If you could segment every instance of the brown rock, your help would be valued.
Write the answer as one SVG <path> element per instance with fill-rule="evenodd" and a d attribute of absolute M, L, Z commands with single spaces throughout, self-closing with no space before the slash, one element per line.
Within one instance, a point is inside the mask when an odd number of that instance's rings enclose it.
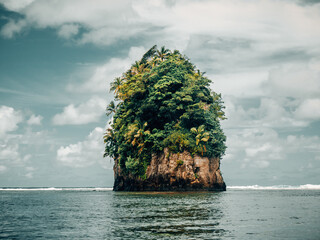
<path fill-rule="evenodd" d="M 130 175 L 124 175 L 115 160 L 114 173 L 115 180 L 113 189 L 116 191 L 226 191 L 226 186 L 223 180 L 220 170 L 220 158 L 209 158 L 196 155 L 193 158 L 190 153 L 186 152 L 173 154 L 174 153 L 169 153 L 168 149 L 164 149 L 163 153 L 157 155 L 153 155 L 151 162 L 146 171 L 146 179 L 142 180 L 141 178 Z"/>

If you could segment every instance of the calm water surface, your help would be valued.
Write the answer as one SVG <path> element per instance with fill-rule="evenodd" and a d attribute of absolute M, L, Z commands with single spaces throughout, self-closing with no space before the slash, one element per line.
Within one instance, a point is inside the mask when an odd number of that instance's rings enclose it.
<path fill-rule="evenodd" d="M 48 239 L 320 239 L 320 190 L 236 190 L 232 189 L 225 192 L 209 193 L 117 193 L 110 191 L 13 191 L 0 191 L 0 239 L 35 239 L 39 238 Z"/>

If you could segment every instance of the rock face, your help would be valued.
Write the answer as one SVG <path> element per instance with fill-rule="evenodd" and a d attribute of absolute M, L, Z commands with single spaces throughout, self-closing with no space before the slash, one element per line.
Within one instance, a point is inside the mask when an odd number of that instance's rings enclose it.
<path fill-rule="evenodd" d="M 161 154 L 153 156 L 151 162 L 146 171 L 146 179 L 144 180 L 130 175 L 124 175 L 116 162 L 114 168 L 114 174 L 115 180 L 113 189 L 116 191 L 226 191 L 226 186 L 223 180 L 220 170 L 220 158 L 209 158 L 196 155 L 193 157 L 187 152 L 180 153 L 175 154 L 169 153 L 168 149 L 165 149 Z"/>

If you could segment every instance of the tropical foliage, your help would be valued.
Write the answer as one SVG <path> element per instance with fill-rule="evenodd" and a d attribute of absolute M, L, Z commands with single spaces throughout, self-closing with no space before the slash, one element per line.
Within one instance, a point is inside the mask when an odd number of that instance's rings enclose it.
<path fill-rule="evenodd" d="M 172 52 L 164 47 L 159 50 L 154 46 L 145 53 L 140 61 L 136 61 L 129 70 L 112 82 L 110 90 L 114 92 L 115 100 L 111 102 L 107 108 L 107 115 L 113 115 L 111 127 L 107 129 L 104 139 L 106 144 L 105 155 L 113 157 L 123 171 L 143 178 L 147 167 L 150 162 L 152 155 L 162 152 L 164 148 L 168 148 L 171 152 L 176 153 L 187 151 L 191 153 L 209 157 L 221 157 L 224 153 L 226 148 L 225 144 L 226 138 L 220 126 L 220 120 L 225 120 L 221 95 L 214 92 L 209 88 L 211 81 L 201 72 L 184 56 L 176 50 Z"/>

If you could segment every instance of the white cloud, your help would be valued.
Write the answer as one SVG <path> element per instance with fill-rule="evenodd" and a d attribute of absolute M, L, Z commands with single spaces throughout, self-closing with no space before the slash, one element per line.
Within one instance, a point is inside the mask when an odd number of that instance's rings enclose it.
<path fill-rule="evenodd" d="M 302 6 L 293 1 L 269 1 L 265 0 L 251 1 L 234 0 L 230 1 L 178 1 L 171 3 L 167 1 L 148 1 L 144 0 L 132 1 L 109 1 L 97 0 L 94 5 L 85 0 L 53 1 L 45 1 L 35 0 L 31 4 L 25 3 L 14 4 L 15 1 L 5 1 L 5 7 L 18 12 L 25 16 L 25 20 L 29 26 L 38 28 L 59 27 L 65 24 L 78 24 L 84 26 L 86 30 L 79 41 L 84 43 L 91 42 L 97 44 L 108 45 L 118 40 L 125 39 L 143 34 L 148 35 L 148 29 L 152 26 L 159 28 L 153 31 L 154 35 L 163 36 L 161 41 L 169 40 L 176 46 L 186 45 L 191 35 L 198 34 L 216 36 L 226 38 L 248 38 L 255 42 L 255 48 L 269 52 L 280 47 L 305 46 L 317 45 L 320 34 L 318 23 L 320 19 L 318 5 L 308 6 Z"/>
<path fill-rule="evenodd" d="M 33 178 L 33 174 L 35 174 L 33 172 L 29 172 L 25 174 L 25 177 L 31 179 Z"/>
<path fill-rule="evenodd" d="M 272 98 L 258 98 L 254 101 L 260 102 L 257 107 L 243 107 L 239 98 L 229 97 L 225 97 L 226 112 L 227 120 L 223 122 L 223 125 L 228 128 L 233 128 L 234 126 L 243 127 L 260 127 L 283 128 L 290 128 L 303 127 L 307 126 L 311 122 L 304 119 L 297 119 L 293 110 L 291 109 L 295 109 L 298 102 L 294 101 L 290 101 L 286 102 L 284 98 L 278 98 L 277 100 Z"/>
<path fill-rule="evenodd" d="M 315 136 L 293 135 L 288 135 L 284 142 L 282 144 L 287 147 L 288 152 L 303 152 L 305 153 L 310 152 L 317 153 L 319 157 L 320 151 L 320 138 L 319 136 Z"/>
<path fill-rule="evenodd" d="M 3 165 L 0 165 L 0 173 L 4 173 L 7 169 L 7 167 Z"/>
<path fill-rule="evenodd" d="M 6 38 L 11 38 L 15 36 L 15 34 L 19 33 L 21 32 L 23 28 L 27 26 L 27 22 L 24 20 L 19 20 L 17 21 L 10 19 L 3 27 L 1 30 L 1 35 Z"/>
<path fill-rule="evenodd" d="M 234 0 L 232 1 L 178 1 L 172 6 L 161 4 L 155 7 L 150 1 L 139 1 L 134 5 L 136 10 L 145 22 L 149 22 L 157 26 L 166 26 L 164 32 L 168 34 L 178 35 L 182 33 L 187 37 L 193 34 L 198 34 L 216 36 L 226 38 L 248 38 L 254 41 L 257 47 L 266 51 L 277 48 L 281 45 L 294 46 L 298 43 L 303 45 L 318 44 L 317 40 L 310 36 L 319 37 L 320 31 L 316 25 L 320 18 L 318 12 L 319 6 L 299 6 L 295 2 L 281 1 L 269 1 L 265 0 L 255 1 L 244 1 Z"/>
<path fill-rule="evenodd" d="M 36 169 L 36 168 L 29 166 L 24 169 L 28 172 L 25 174 L 26 179 L 27 178 L 32 179 L 34 174 L 34 172 Z"/>
<path fill-rule="evenodd" d="M 14 11 L 19 11 L 21 10 L 33 2 L 35 0 L 21 0 L 17 1 L 13 0 L 0 0 L 0 4 L 1 2 L 6 8 L 11 10 Z"/>
<path fill-rule="evenodd" d="M 75 24 L 66 24 L 61 26 L 58 32 L 58 35 L 63 38 L 69 39 L 69 38 L 74 36 L 78 34 L 79 30 L 79 26 Z"/>
<path fill-rule="evenodd" d="M 111 83 L 115 77 L 120 77 L 122 73 L 129 69 L 130 65 L 141 58 L 145 51 L 144 47 L 131 47 L 129 51 L 128 56 L 124 58 L 112 58 L 106 63 L 102 65 L 96 67 L 92 71 L 92 76 L 88 80 L 83 83 L 79 85 L 78 83 L 74 84 L 70 84 L 66 87 L 68 91 L 77 92 L 106 92 L 109 88 Z"/>
<path fill-rule="evenodd" d="M 298 118 L 302 119 L 319 120 L 320 120 L 320 99 L 306 99 L 301 103 L 295 112 L 295 114 Z"/>
<path fill-rule="evenodd" d="M 26 153 L 25 149 L 27 148 L 29 152 L 31 147 L 35 148 L 41 144 L 45 144 L 47 140 L 46 140 L 44 135 L 39 132 L 33 133 L 30 128 L 23 129 L 23 133 L 11 133 L 17 129 L 19 124 L 23 120 L 23 116 L 21 112 L 10 107 L 5 106 L 1 106 L 0 109 L 0 150 L 0 165 L 3 166 L 2 171 L 4 171 L 9 168 L 22 167 L 30 161 L 31 155 L 30 153 Z M 40 115 L 35 117 L 34 113 L 27 122 L 27 124 L 40 124 L 42 118 Z"/>
<path fill-rule="evenodd" d="M 264 82 L 266 82 L 268 78 L 268 72 L 264 71 L 259 72 L 255 72 L 251 71 L 252 72 L 240 72 L 228 74 L 219 74 L 208 77 L 214 80 L 214 84 L 212 84 L 212 88 L 214 91 L 223 93 L 225 95 L 230 95 L 243 98 L 263 96 L 265 95 L 262 87 Z"/>
<path fill-rule="evenodd" d="M 96 127 L 86 138 L 84 141 L 79 142 L 75 144 L 71 144 L 67 146 L 61 146 L 57 151 L 57 160 L 64 165 L 72 167 L 84 167 L 92 165 L 98 162 L 103 168 L 110 169 L 112 168 L 112 161 L 103 158 L 104 146 L 103 137 L 104 131 L 102 128 Z"/>
<path fill-rule="evenodd" d="M 29 125 L 41 125 L 41 120 L 42 122 L 43 117 L 40 115 L 37 116 L 33 114 L 28 120 L 27 123 Z"/>
<path fill-rule="evenodd" d="M 270 70 L 270 76 L 267 82 L 263 87 L 264 87 L 268 95 L 280 96 L 298 98 L 312 97 L 316 97 L 320 95 L 320 61 L 312 59 L 307 62 L 307 64 L 302 62 L 294 63 L 289 63 L 282 64 L 278 67 Z"/>
<path fill-rule="evenodd" d="M 228 138 L 227 139 L 227 147 L 228 145 L 227 154 L 227 161 L 240 161 L 242 169 L 248 166 L 252 167 L 265 168 L 269 166 L 270 161 L 279 160 L 284 156 L 283 148 L 279 144 L 279 137 L 277 132 L 272 129 L 268 128 L 249 128 L 251 129 L 236 130 L 232 130 L 227 131 Z"/>
<path fill-rule="evenodd" d="M 270 163 L 271 162 L 264 160 L 260 160 L 262 161 L 257 161 L 253 163 L 253 167 L 254 166 L 258 168 L 265 168 L 269 167 Z"/>
<path fill-rule="evenodd" d="M 10 132 L 15 130 L 18 128 L 18 124 L 23 120 L 23 117 L 21 113 L 13 108 L 6 106 L 1 106 L 0 109 L 0 123 L 1 121 L 0 128 L 0 137 L 2 137 L 8 132 Z"/>
<path fill-rule="evenodd" d="M 124 0 L 120 2 L 116 1 L 111 1 L 97 0 L 93 5 L 91 2 L 84 0 L 52 1 L 42 1 L 36 0 L 29 4 L 18 4 L 24 7 L 15 6 L 14 1 L 6 1 L 5 7 L 11 10 L 16 11 L 25 16 L 24 20 L 27 22 L 28 26 L 36 28 L 57 28 L 66 24 L 75 24 L 83 26 L 86 31 L 80 40 L 84 43 L 88 42 L 106 45 L 110 44 L 119 39 L 125 39 L 136 34 L 143 32 L 146 28 L 139 20 L 137 15 L 132 9 L 132 1 Z M 65 30 L 65 28 L 58 31 L 58 35 L 65 37 L 71 37 L 70 32 L 70 28 Z M 14 34 L 7 34 L 7 37 L 12 37 Z M 71 33 L 74 33 L 75 29 L 71 29 Z M 19 32 L 17 29 L 15 32 Z"/>
<path fill-rule="evenodd" d="M 8 142 L 2 142 L 0 148 L 0 159 L 3 160 L 10 160 L 14 161 L 15 160 L 20 159 L 20 155 L 18 149 L 19 149 L 19 145 L 15 143 L 10 142 L 6 141 Z"/>
<path fill-rule="evenodd" d="M 100 118 L 104 113 L 105 108 L 106 106 L 106 102 L 104 99 L 97 97 L 92 97 L 92 98 L 88 100 L 88 101 L 77 106 L 76 107 L 73 103 L 65 107 L 62 113 L 56 114 L 53 118 L 53 124 L 58 125 L 78 125 L 85 124 L 93 122 L 98 122 Z"/>
<path fill-rule="evenodd" d="M 310 154 L 316 158 L 319 154 L 320 144 L 320 140 L 319 136 L 289 135 L 282 137 L 272 128 L 247 128 L 245 129 L 230 129 L 226 131 L 228 137 L 227 140 L 227 147 L 226 157 L 224 157 L 222 161 L 238 163 L 243 168 L 268 168 L 272 162 L 279 161 L 294 161 L 294 159 L 288 159 L 289 154 L 296 155 L 299 153 L 304 153 L 304 155 Z"/>

